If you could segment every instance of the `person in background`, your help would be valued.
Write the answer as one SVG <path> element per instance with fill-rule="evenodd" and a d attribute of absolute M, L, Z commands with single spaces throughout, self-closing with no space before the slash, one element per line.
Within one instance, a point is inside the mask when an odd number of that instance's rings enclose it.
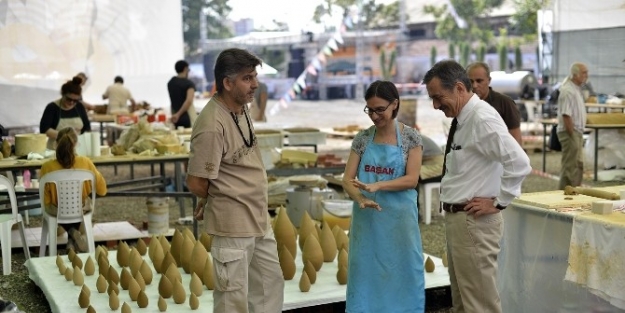
<path fill-rule="evenodd" d="M 88 79 L 87 75 L 83 72 L 79 72 L 75 77 L 77 77 L 81 79 L 81 83 L 80 84 L 81 88 L 85 89 L 85 85 L 88 80 Z M 82 103 L 86 110 L 89 111 L 95 110 L 95 105 L 90 104 L 86 102 L 83 100 L 81 100 Z"/>
<path fill-rule="evenodd" d="M 104 100 L 109 99 L 108 103 L 107 114 L 129 114 L 130 112 L 135 110 L 136 103 L 131 94 L 129 90 L 123 85 L 125 80 L 120 76 L 116 76 L 114 79 L 114 84 L 110 85 L 106 90 L 102 96 Z M 129 110 L 127 103 L 130 102 L 131 106 L 131 110 Z"/>
<path fill-rule="evenodd" d="M 254 121 L 263 122 L 267 121 L 265 113 L 266 107 L 267 106 L 268 92 L 267 85 L 262 82 L 258 82 L 258 87 L 254 93 L 254 99 L 250 106 L 250 115 Z"/>
<path fill-rule="evenodd" d="M 485 101 L 496 109 L 504 121 L 507 127 L 509 132 L 518 143 L 522 146 L 522 138 L 520 126 L 521 124 L 521 114 L 513 99 L 507 96 L 493 90 L 490 86 L 491 79 L 489 66 L 483 62 L 476 62 L 469 65 L 466 69 L 471 82 L 473 91 L 480 99 Z"/>
<path fill-rule="evenodd" d="M 82 91 L 81 84 L 81 78 L 75 77 L 61 86 L 61 98 L 50 103 L 46 107 L 40 121 L 39 129 L 41 134 L 46 134 L 48 138 L 47 149 L 55 150 L 55 141 L 57 138 L 58 130 L 68 127 L 72 128 L 81 134 L 85 132 L 91 131 L 90 121 L 89 121 L 86 110 L 82 103 L 81 98 Z"/>
<path fill-rule="evenodd" d="M 188 79 L 189 71 L 190 73 L 189 65 L 186 61 L 180 60 L 175 63 L 175 68 L 177 75 L 171 78 L 167 84 L 171 105 L 171 121 L 176 127 L 190 128 L 197 115 L 193 106 L 195 87 L 194 83 Z"/>
<path fill-rule="evenodd" d="M 502 309 L 496 283 L 497 267 L 497 257 L 500 250 L 499 243 L 503 233 L 503 218 L 501 212 L 516 197 L 520 195 L 523 180 L 531 171 L 529 159 L 525 152 L 508 131 L 500 115 L 494 108 L 471 91 L 471 83 L 465 69 L 454 60 L 447 60 L 436 63 L 426 74 L 424 79 L 429 97 L 432 99 L 434 108 L 443 111 L 447 117 L 453 117 L 446 148 L 440 199 L 445 215 L 445 224 L 447 244 L 448 267 L 451 285 L 453 307 L 452 312 L 482 312 L 501 313 Z"/>
<path fill-rule="evenodd" d="M 193 216 L 199 220 L 205 219 L 206 231 L 213 236 L 211 252 L 214 262 L 215 284 L 213 313 L 247 312 L 275 313 L 282 312 L 284 292 L 284 281 L 277 254 L 277 244 L 269 222 L 267 177 L 247 106 L 253 99 L 254 90 L 258 87 L 256 67 L 262 61 L 243 49 L 226 49 L 218 55 L 214 69 L 218 93 L 204 107 L 193 127 L 186 183 L 189 190 L 200 199 Z"/>
<path fill-rule="evenodd" d="M 575 187 L 581 185 L 583 177 L 583 133 L 586 123 L 586 112 L 583 91 L 583 86 L 586 82 L 588 78 L 588 70 L 585 64 L 577 62 L 571 65 L 570 74 L 565 80 L 559 89 L 557 117 L 558 120 L 557 133 L 562 149 L 561 164 L 561 173 L 559 183 L 559 188 L 563 190 L 568 185 Z"/>
<path fill-rule="evenodd" d="M 83 213 L 84 214 L 94 210 L 90 195 L 94 187 L 97 194 L 101 196 L 106 195 L 107 191 L 106 181 L 89 158 L 75 154 L 75 150 L 78 140 L 76 132 L 73 127 L 67 127 L 60 130 L 56 139 L 56 159 L 50 160 L 44 163 L 41 168 L 41 177 L 45 177 L 46 174 L 56 171 L 66 169 L 76 169 L 87 170 L 93 172 L 95 177 L 95 186 L 91 186 L 91 182 L 85 182 L 82 193 Z M 79 232 L 80 223 L 73 223 L 71 224 L 58 224 L 68 232 L 68 249 L 72 248 L 81 252 L 88 252 L 88 245 L 84 235 Z M 58 211 L 57 207 L 58 203 L 56 187 L 53 183 L 49 183 L 45 185 L 44 202 L 44 209 L 48 215 L 56 216 Z"/>
<path fill-rule="evenodd" d="M 400 96 L 394 84 L 389 81 L 375 81 L 368 88 L 365 94 L 366 106 L 364 110 L 375 125 L 360 132 L 354 138 L 343 178 L 343 187 L 354 202 L 350 231 L 346 312 L 423 312 L 425 307 L 425 285 L 423 251 L 418 221 L 417 196 L 416 186 L 418 181 L 422 158 L 422 139 L 417 130 L 396 121 L 400 103 Z"/>

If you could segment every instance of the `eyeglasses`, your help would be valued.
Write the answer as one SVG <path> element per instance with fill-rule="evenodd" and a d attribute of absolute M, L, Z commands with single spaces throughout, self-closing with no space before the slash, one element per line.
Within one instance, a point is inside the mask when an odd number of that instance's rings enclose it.
<path fill-rule="evenodd" d="M 76 99 L 66 96 L 65 96 L 66 101 L 69 103 L 76 103 L 82 100 L 80 99 L 82 98 L 78 98 Z"/>
<path fill-rule="evenodd" d="M 374 113 L 378 114 L 379 115 L 383 114 L 388 108 L 391 105 L 396 101 L 391 101 L 387 106 L 383 108 L 379 108 L 373 109 L 366 106 L 363 110 L 366 114 L 371 115 Z"/>

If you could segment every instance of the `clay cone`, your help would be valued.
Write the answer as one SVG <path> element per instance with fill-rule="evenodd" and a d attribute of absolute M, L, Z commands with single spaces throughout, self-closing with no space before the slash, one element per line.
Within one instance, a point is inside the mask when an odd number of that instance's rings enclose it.
<path fill-rule="evenodd" d="M 73 278 L 73 269 L 69 267 L 67 267 L 64 273 L 64 278 L 65 276 L 66 281 L 71 281 Z"/>
<path fill-rule="evenodd" d="M 428 256 L 425 262 L 425 268 L 426 272 L 430 273 L 434 271 L 435 269 L 435 265 L 432 259 Z"/>
<path fill-rule="evenodd" d="M 279 260 L 280 266 L 282 270 L 283 274 L 283 278 L 286 280 L 291 280 L 294 276 L 296 271 L 296 267 L 295 262 L 288 249 L 283 245 L 280 247 Z"/>
<path fill-rule="evenodd" d="M 304 292 L 308 292 L 309 291 L 311 287 L 311 283 L 307 274 L 305 271 L 303 271 L 299 282 L 299 287 L 300 291 Z"/>
<path fill-rule="evenodd" d="M 58 266 L 59 273 L 62 275 L 64 275 L 67 268 L 63 262 L 57 264 Z"/>
<path fill-rule="evenodd" d="M 118 245 L 117 253 L 117 257 L 116 258 L 119 266 L 123 267 L 127 267 L 129 264 L 129 260 L 130 250 L 125 242 L 120 242 Z"/>
<path fill-rule="evenodd" d="M 177 267 L 178 267 L 174 258 L 172 254 L 172 249 L 165 254 L 165 255 L 162 262 L 161 263 L 160 268 L 164 271 L 166 271 L 169 267 L 172 264 Z"/>
<path fill-rule="evenodd" d="M 160 237 L 159 235 L 159 241 L 160 243 L 164 253 L 169 252 L 171 247 L 169 242 L 165 236 L 161 235 Z"/>
<path fill-rule="evenodd" d="M 324 220 L 323 225 L 323 229 L 321 230 L 320 241 L 321 247 L 322 249 L 324 262 L 333 262 L 337 254 L 337 248 L 335 239 L 330 228 L 328 224 Z"/>
<path fill-rule="evenodd" d="M 280 207 L 278 214 L 276 218 L 275 235 L 276 240 L 278 246 L 283 245 L 287 248 L 293 257 L 295 258 L 297 253 L 297 249 L 296 234 L 295 229 L 288 216 L 286 212 L 286 208 Z"/>
<path fill-rule="evenodd" d="M 91 276 L 94 275 L 95 271 L 95 264 L 91 256 L 90 255 L 85 263 L 84 269 L 85 273 L 87 276 Z"/>
<path fill-rule="evenodd" d="M 174 282 L 173 299 L 176 304 L 181 304 L 185 302 L 186 297 L 186 293 L 182 284 L 179 280 Z"/>
<path fill-rule="evenodd" d="M 194 233 L 193 235 L 193 233 L 190 229 L 185 227 L 184 229 L 183 227 L 182 234 L 186 237 L 187 237 L 193 241 L 194 244 L 196 240 Z"/>
<path fill-rule="evenodd" d="M 119 307 L 119 300 L 118 295 L 114 292 L 113 292 L 109 294 L 109 306 L 111 309 L 112 310 L 116 311 Z"/>
<path fill-rule="evenodd" d="M 345 266 L 339 266 L 339 268 L 337 274 L 337 280 L 340 285 L 344 285 L 347 284 L 347 267 Z"/>
<path fill-rule="evenodd" d="M 142 238 L 139 238 L 137 242 L 136 247 L 137 251 L 139 252 L 141 256 L 145 256 L 147 252 L 147 246 L 145 242 Z"/>
<path fill-rule="evenodd" d="M 120 279 L 119 275 L 113 266 L 109 266 L 109 270 L 107 272 L 108 281 L 113 282 L 117 285 L 120 281 Z M 127 271 L 125 268 L 122 268 L 122 276 L 124 271 L 128 272 Z M 122 283 L 122 286 L 125 285 L 127 286 L 127 282 L 126 284 Z"/>
<path fill-rule="evenodd" d="M 143 262 L 143 258 L 135 247 L 133 247 L 130 254 L 130 258 L 129 267 L 132 275 L 134 276 L 139 270 L 142 262 Z"/>
<path fill-rule="evenodd" d="M 81 259 L 77 254 L 73 259 L 71 263 L 73 268 L 77 267 L 80 271 L 83 267 L 83 263 Z"/>
<path fill-rule="evenodd" d="M 119 288 L 117 284 L 110 282 L 109 283 L 107 288 L 107 292 L 110 296 L 111 294 L 112 293 L 119 294 Z"/>
<path fill-rule="evenodd" d="M 316 271 L 319 271 L 323 263 L 323 253 L 320 244 L 315 236 L 309 236 L 306 240 L 302 254 L 302 258 L 304 262 L 310 261 L 315 268 Z"/>
<path fill-rule="evenodd" d="M 197 295 L 197 296 L 201 296 L 203 291 L 203 287 L 201 279 L 198 277 L 196 273 L 192 273 L 191 275 L 191 279 L 189 285 L 189 289 L 191 293 Z"/>
<path fill-rule="evenodd" d="M 197 310 L 199 307 L 199 300 L 197 296 L 193 293 L 191 293 L 189 301 L 190 308 L 193 310 Z"/>
<path fill-rule="evenodd" d="M 207 252 L 210 252 L 212 244 L 212 236 L 205 232 L 203 232 L 200 236 L 199 240 L 205 248 Z"/>
<path fill-rule="evenodd" d="M 121 313 L 132 313 L 132 310 L 130 306 L 125 302 L 122 304 Z"/>
<path fill-rule="evenodd" d="M 159 243 L 157 237 L 154 235 L 151 236 L 148 246 L 148 255 L 151 261 L 152 260 L 153 260 L 155 248 L 155 245 L 159 245 Z M 161 248 L 162 250 L 162 247 Z"/>
<path fill-rule="evenodd" d="M 138 284 L 141 290 L 145 291 L 146 287 L 146 285 L 145 281 L 142 276 L 140 272 L 137 272 L 135 276 L 133 276 L 134 279 Z"/>
<path fill-rule="evenodd" d="M 161 265 L 163 261 L 165 255 L 160 244 L 156 244 L 158 245 L 155 245 L 155 250 L 154 255 L 152 260 L 153 264 L 154 267 L 157 273 L 163 273 L 165 269 L 162 268 Z"/>
<path fill-rule="evenodd" d="M 206 260 L 205 265 L 203 271 L 203 275 L 202 280 L 204 284 L 207 288 L 209 290 L 214 290 L 214 283 L 213 268 L 212 257 L 209 255 Z"/>
<path fill-rule="evenodd" d="M 81 270 L 77 267 L 74 267 L 72 278 L 73 282 L 75 286 L 82 286 L 84 283 L 84 277 Z"/>
<path fill-rule="evenodd" d="M 73 248 L 70 247 L 68 251 L 68 259 L 70 262 L 74 262 L 73 261 L 76 256 L 76 254 Z"/>
<path fill-rule="evenodd" d="M 143 290 L 141 290 L 138 295 L 137 302 L 139 308 L 146 308 L 148 305 L 149 301 L 147 296 Z"/>
<path fill-rule="evenodd" d="M 194 242 L 191 237 L 186 236 L 185 237 L 180 253 L 180 259 L 183 270 L 184 269 L 185 273 L 189 274 L 191 269 L 192 255 L 194 246 Z"/>
<path fill-rule="evenodd" d="M 173 292 L 173 285 L 169 279 L 166 275 L 161 275 L 158 288 L 159 292 L 159 295 L 163 297 L 164 298 L 169 298 L 172 296 Z"/>
<path fill-rule="evenodd" d="M 122 271 L 119 279 L 120 287 L 121 285 L 122 289 L 127 290 L 129 287 L 130 281 L 133 279 L 131 274 L 130 273 L 126 268 L 122 268 Z M 111 281 L 109 278 L 109 282 Z"/>
<path fill-rule="evenodd" d="M 110 266 L 109 263 L 108 259 L 105 255 L 101 254 L 98 259 L 98 270 L 99 274 L 104 276 L 108 281 L 108 271 Z"/>
<path fill-rule="evenodd" d="M 89 288 L 88 289 L 87 285 L 82 285 L 81 290 L 81 291 L 86 293 L 89 297 L 91 296 L 91 292 Z"/>
<path fill-rule="evenodd" d="M 307 211 L 305 211 L 301 218 L 299 232 L 299 246 L 302 251 L 306 240 L 308 236 L 314 232 L 316 232 L 315 229 L 315 225 L 314 221 L 310 218 L 310 216 Z"/>
<path fill-rule="evenodd" d="M 139 292 L 141 291 L 141 288 L 137 281 L 133 278 L 134 279 L 131 279 L 129 283 L 128 288 L 129 295 L 132 301 L 137 301 Z"/>
<path fill-rule="evenodd" d="M 87 308 L 90 304 L 90 299 L 89 294 L 88 294 L 83 290 L 81 290 L 78 300 L 79 306 L 82 308 Z"/>
<path fill-rule="evenodd" d="M 336 240 L 337 249 L 339 250 L 341 249 L 345 249 L 348 253 L 349 251 L 349 238 L 344 231 L 341 231 L 337 233 Z"/>
<path fill-rule="evenodd" d="M 158 307 L 160 312 L 164 312 L 167 311 L 167 304 L 166 302 L 162 296 L 159 296 L 158 303 Z"/>
<path fill-rule="evenodd" d="M 180 254 L 181 254 L 182 246 L 184 242 L 184 235 L 177 229 L 176 229 L 173 236 L 170 250 L 174 259 L 175 260 L 178 267 L 181 267 Z"/>
<path fill-rule="evenodd" d="M 103 275 L 99 275 L 99 276 L 96 282 L 96 288 L 100 294 L 106 292 L 107 286 L 108 288 L 108 284 L 105 277 Z"/>
<path fill-rule="evenodd" d="M 448 267 L 448 262 L 447 251 L 444 251 L 442 255 L 442 263 L 444 267 Z"/>
<path fill-rule="evenodd" d="M 88 307 L 86 312 L 89 313 L 96 313 L 95 309 L 90 305 L 88 306 L 90 307 Z"/>
<path fill-rule="evenodd" d="M 205 247 L 200 241 L 196 241 L 192 253 L 192 261 L 190 265 L 191 273 L 196 273 L 199 277 L 203 277 L 204 266 L 208 257 L 208 253 Z M 202 295 L 196 293 L 197 297 L 198 296 Z"/>
<path fill-rule="evenodd" d="M 169 278 L 173 285 L 176 281 L 182 282 L 181 274 L 179 270 L 175 265 L 171 264 L 165 273 L 165 275 Z"/>
<path fill-rule="evenodd" d="M 343 266 L 347 267 L 348 265 L 348 254 L 346 250 L 345 249 L 341 249 L 338 256 L 338 267 Z"/>
<path fill-rule="evenodd" d="M 139 272 L 145 281 L 146 285 L 150 285 L 153 279 L 153 273 L 150 267 L 144 259 L 141 265 Z"/>
<path fill-rule="evenodd" d="M 98 261 L 100 257 L 101 254 L 106 255 L 104 256 L 108 257 L 108 250 L 106 250 L 106 248 L 100 245 L 97 248 L 96 246 L 95 256 L 95 260 Z"/>
<path fill-rule="evenodd" d="M 316 281 L 317 276 L 316 273 L 317 273 L 314 267 L 310 261 L 306 261 L 304 267 L 304 272 L 306 272 L 309 280 L 311 284 L 314 284 Z"/>

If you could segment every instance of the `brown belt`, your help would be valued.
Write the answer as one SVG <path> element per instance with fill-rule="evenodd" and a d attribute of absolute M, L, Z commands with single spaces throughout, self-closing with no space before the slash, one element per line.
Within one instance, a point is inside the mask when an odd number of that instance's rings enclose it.
<path fill-rule="evenodd" d="M 465 211 L 464 208 L 467 204 L 456 204 L 442 203 L 442 207 L 445 212 L 452 213 L 463 212 Z"/>

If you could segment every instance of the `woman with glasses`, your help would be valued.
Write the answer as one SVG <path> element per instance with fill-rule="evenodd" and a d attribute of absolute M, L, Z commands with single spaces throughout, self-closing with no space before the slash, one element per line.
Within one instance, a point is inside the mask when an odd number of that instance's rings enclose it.
<path fill-rule="evenodd" d="M 343 178 L 343 187 L 354 202 L 350 231 L 346 312 L 424 312 L 425 302 L 425 285 L 422 246 L 418 222 L 417 199 L 416 187 L 422 160 L 422 139 L 417 130 L 396 121 L 400 103 L 398 90 L 391 81 L 375 81 L 368 88 L 365 95 L 366 104 L 364 111 L 375 125 L 358 133 L 354 138 Z"/>
<path fill-rule="evenodd" d="M 68 127 L 73 128 L 77 133 L 81 134 L 91 130 L 90 124 L 86 110 L 81 101 L 81 96 L 82 90 L 81 86 L 82 80 L 80 77 L 75 77 L 61 86 L 61 98 L 54 101 L 48 104 L 45 109 L 42 117 L 40 121 L 40 133 L 46 134 L 48 138 L 47 149 L 55 150 L 56 145 L 55 141 L 58 134 L 58 130 Z"/>

